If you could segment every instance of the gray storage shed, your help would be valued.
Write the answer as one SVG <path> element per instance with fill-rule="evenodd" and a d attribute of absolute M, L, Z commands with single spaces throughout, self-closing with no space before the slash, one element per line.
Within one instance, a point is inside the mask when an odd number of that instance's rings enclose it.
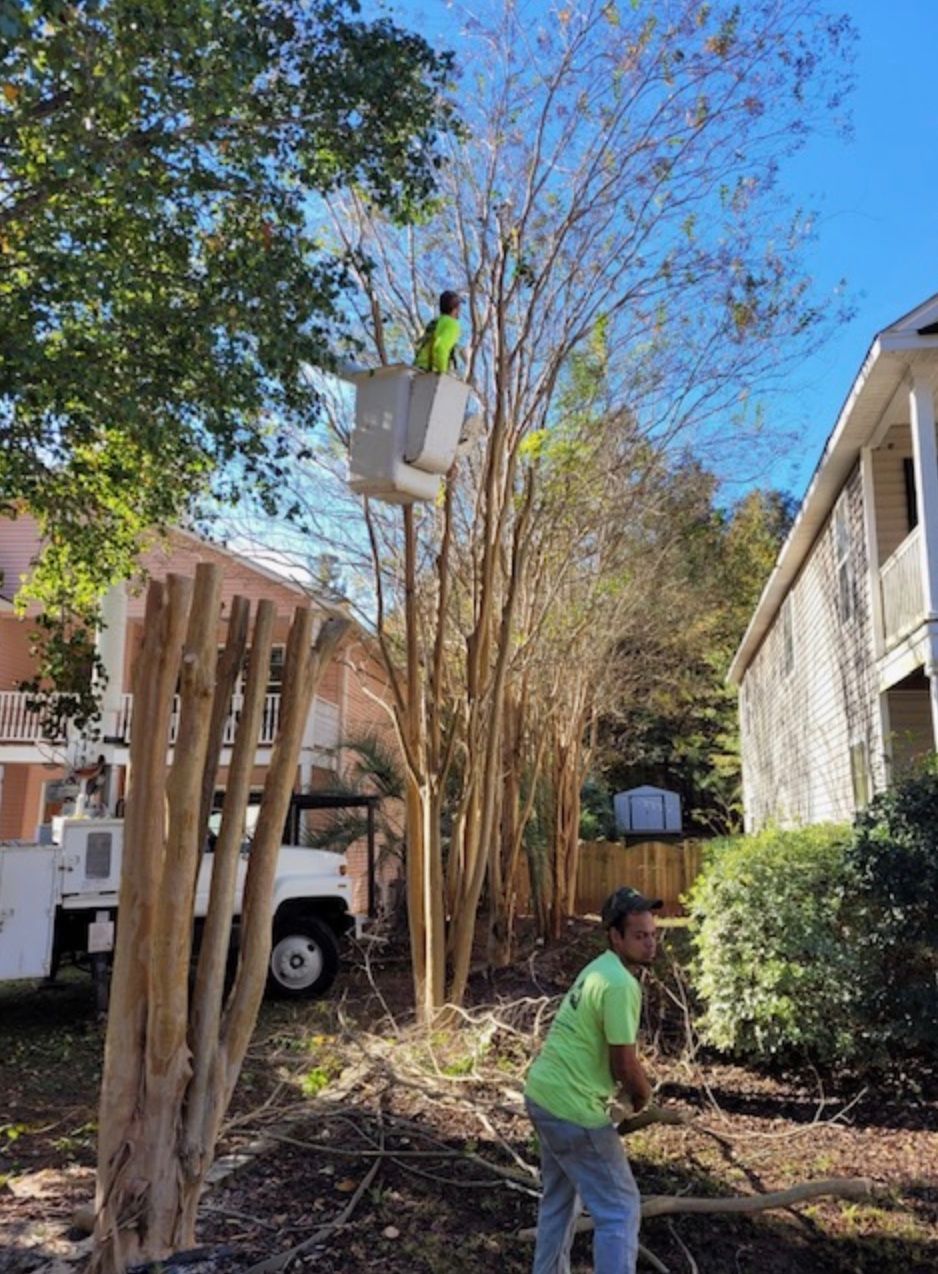
<path fill-rule="evenodd" d="M 621 834 L 679 834 L 683 831 L 680 795 L 676 792 L 646 785 L 618 793 L 614 797 L 614 811 L 617 830 Z"/>

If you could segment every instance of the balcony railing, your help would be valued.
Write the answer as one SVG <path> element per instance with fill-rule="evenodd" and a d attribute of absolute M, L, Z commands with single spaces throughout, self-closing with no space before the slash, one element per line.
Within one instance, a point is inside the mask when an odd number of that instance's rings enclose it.
<path fill-rule="evenodd" d="M 270 747 L 275 739 L 279 723 L 281 695 L 269 694 L 265 697 L 258 743 L 259 747 Z M 238 722 L 243 708 L 244 696 L 236 693 L 232 698 L 230 711 L 223 738 L 223 746 L 228 747 L 233 745 Z M 129 742 L 133 720 L 133 695 L 124 693 L 121 698 L 121 706 L 118 718 L 118 729 L 119 737 Z M 169 732 L 170 744 L 175 743 L 178 729 L 180 701 L 178 696 L 174 699 Z"/>
<path fill-rule="evenodd" d="M 880 569 L 884 638 L 887 647 L 891 646 L 916 626 L 923 618 L 924 610 L 921 558 L 921 528 L 915 528 L 902 542 Z"/>
<path fill-rule="evenodd" d="M 29 708 L 30 695 L 17 691 L 1 691 L 0 696 L 0 743 L 47 743 L 59 741 L 49 739 L 43 729 L 42 714 Z M 339 718 L 338 705 L 317 698 L 314 702 L 311 726 L 311 746 L 318 751 L 333 752 L 339 745 Z M 280 694 L 268 694 L 265 698 L 258 747 L 270 747 L 275 740 L 279 724 L 281 698 Z M 117 714 L 116 735 L 119 740 L 129 744 L 133 723 L 133 695 L 123 693 Z M 223 740 L 224 746 L 229 747 L 233 744 L 238 721 L 243 707 L 243 694 L 234 694 Z M 175 742 L 179 719 L 179 697 L 174 702 L 169 738 L 171 745 Z"/>
<path fill-rule="evenodd" d="M 16 691 L 0 691 L 0 742 L 13 742 L 32 743 L 56 741 L 50 740 L 43 728 L 42 714 L 29 706 L 31 698 L 28 694 Z"/>

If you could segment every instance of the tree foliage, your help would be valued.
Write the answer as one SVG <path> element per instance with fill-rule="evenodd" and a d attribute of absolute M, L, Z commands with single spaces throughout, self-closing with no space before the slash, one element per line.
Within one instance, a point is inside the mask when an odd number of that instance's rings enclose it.
<path fill-rule="evenodd" d="M 829 1064 L 853 1060 L 858 1048 L 855 985 L 861 954 L 856 944 L 846 941 L 842 927 L 845 851 L 850 838 L 850 827 L 822 826 L 789 830 L 769 829 L 755 836 L 714 842 L 705 868 L 694 887 L 690 899 L 696 952 L 692 973 L 695 988 L 706 1005 L 701 1027 L 706 1039 L 719 1049 L 744 1059 L 764 1061 L 799 1056 Z"/>
<path fill-rule="evenodd" d="M 779 168 L 819 119 L 837 121 L 848 80 L 849 24 L 831 18 L 822 0 L 736 5 L 683 0 L 667 7 L 586 0 L 555 11 L 487 3 L 467 23 L 460 59 L 464 136 L 452 150 L 436 203 L 420 223 L 402 232 L 356 194 L 330 200 L 333 233 L 355 263 L 358 325 L 373 361 L 407 360 L 442 287 L 463 292 L 467 376 L 484 418 L 485 434 L 450 476 L 438 502 L 396 513 L 372 504 L 365 512 L 378 596 L 376 620 L 395 690 L 396 721 L 407 772 L 408 897 L 417 998 L 428 1014 L 465 991 L 480 902 L 486 896 L 501 945 L 511 921 L 512 870 L 528 821 L 537 816 L 554 925 L 568 907 L 575 875 L 579 793 L 597 711 L 611 692 L 611 655 L 617 648 L 635 651 L 625 676 L 637 684 L 656 645 L 648 631 L 686 602 L 660 568 L 674 553 L 673 511 L 681 508 L 680 480 L 696 471 L 684 457 L 749 446 L 760 422 L 753 408 L 754 387 L 769 385 L 821 338 L 837 307 L 823 313 L 800 261 L 813 223 L 785 197 Z"/>
<path fill-rule="evenodd" d="M 668 501 L 669 553 L 660 568 L 661 593 L 676 594 L 683 602 L 672 623 L 650 625 L 639 650 L 632 642 L 619 647 L 615 663 L 645 670 L 644 680 L 625 679 L 622 693 L 611 698 L 602 726 L 597 768 L 607 785 L 615 791 L 649 781 L 681 792 L 686 814 L 701 831 L 730 833 L 741 829 L 742 811 L 737 693 L 725 683 L 728 668 L 794 516 L 794 501 L 779 491 L 754 489 L 728 509 L 717 505 L 716 476 L 691 463 L 673 471 Z"/>
<path fill-rule="evenodd" d="M 828 1065 L 878 1066 L 911 1050 L 933 1051 L 938 1040 L 938 1004 L 934 992 L 938 961 L 938 841 L 938 771 L 933 757 L 921 771 L 881 794 L 848 826 L 817 826 L 789 829 L 767 828 L 756 835 L 715 842 L 690 898 L 696 956 L 692 971 L 695 987 L 705 1004 L 701 1027 L 706 1038 L 720 1049 L 747 1060 L 805 1058 Z"/>
<path fill-rule="evenodd" d="M 443 92 L 450 60 L 385 19 L 363 21 L 356 0 L 244 0 L 233 5 L 216 0 L 4 0 L 0 6 L 0 511 L 35 514 L 46 544 L 28 592 L 82 642 L 99 596 L 112 581 L 128 577 L 145 534 L 181 515 L 194 493 L 209 489 L 229 501 L 251 486 L 272 509 L 284 471 L 284 428 L 315 421 L 318 400 L 306 368 L 329 361 L 335 330 L 341 325 L 347 266 L 325 247 L 316 227 L 314 197 L 353 183 L 392 218 L 410 217 L 431 193 L 437 177 L 437 132 L 451 123 Z"/>

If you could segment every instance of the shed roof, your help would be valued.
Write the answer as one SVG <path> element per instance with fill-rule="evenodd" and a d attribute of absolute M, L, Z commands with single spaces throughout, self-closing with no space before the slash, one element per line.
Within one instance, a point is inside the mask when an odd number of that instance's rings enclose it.
<path fill-rule="evenodd" d="M 863 447 L 869 445 L 882 423 L 892 423 L 891 415 L 905 411 L 905 396 L 899 393 L 911 371 L 927 368 L 933 379 L 938 361 L 933 352 L 938 349 L 938 292 L 879 332 L 874 338 L 826 442 L 798 512 L 729 669 L 728 680 L 738 686 L 749 666 L 856 462 Z"/>

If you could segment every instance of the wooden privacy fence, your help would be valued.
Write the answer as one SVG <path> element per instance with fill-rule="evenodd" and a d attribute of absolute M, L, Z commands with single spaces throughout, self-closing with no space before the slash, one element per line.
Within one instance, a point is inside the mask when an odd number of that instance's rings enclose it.
<path fill-rule="evenodd" d="M 670 842 L 650 841 L 629 845 L 618 842 L 581 842 L 575 906 L 577 914 L 598 913 L 605 898 L 620 885 L 631 885 L 648 897 L 662 899 L 664 915 L 682 915 L 680 899 L 700 873 L 702 861 L 702 844 L 694 840 Z M 517 880 L 517 900 L 519 912 L 528 912 L 531 906 L 530 889 L 527 865 L 522 863 Z"/>
<path fill-rule="evenodd" d="M 649 898 L 661 898 L 664 914 L 675 915 L 682 913 L 680 899 L 701 871 L 702 847 L 698 841 L 686 840 L 672 842 L 650 841 L 628 845 L 617 842 L 583 842 L 580 847 L 580 858 L 577 882 L 576 909 L 579 914 L 597 913 L 606 897 L 620 885 L 631 885 Z"/>

